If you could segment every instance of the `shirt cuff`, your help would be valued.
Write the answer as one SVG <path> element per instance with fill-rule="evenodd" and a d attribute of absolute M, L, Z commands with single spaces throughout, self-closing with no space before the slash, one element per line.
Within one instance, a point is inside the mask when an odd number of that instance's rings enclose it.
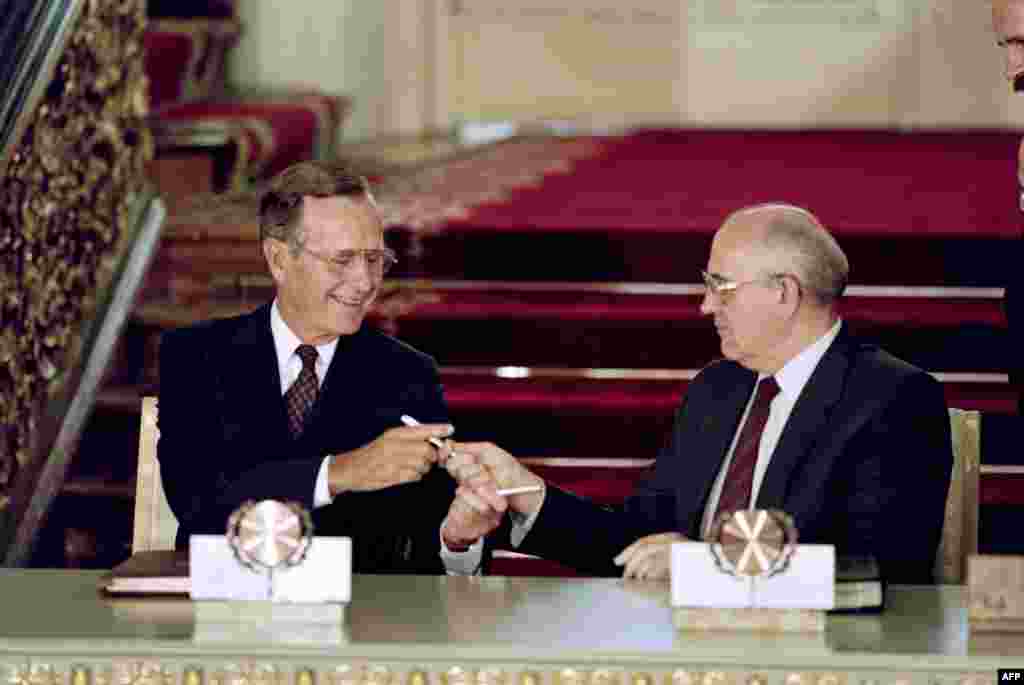
<path fill-rule="evenodd" d="M 439 535 L 441 548 L 440 555 L 448 575 L 479 575 L 484 545 L 484 537 L 480 538 L 464 551 L 456 552 L 449 549 L 446 545 L 441 531 L 444 527 L 444 521 L 439 529 Z"/>
<path fill-rule="evenodd" d="M 313 501 L 313 508 L 319 508 L 331 504 L 334 498 L 330 494 L 328 483 L 328 468 L 330 464 L 331 457 L 329 454 L 322 462 L 317 475 L 315 486 Z"/>
<path fill-rule="evenodd" d="M 542 482 L 541 503 L 535 511 L 528 516 L 518 512 L 511 512 L 509 516 L 512 526 L 510 532 L 510 543 L 514 548 L 518 548 L 532 528 L 543 506 L 546 496 L 546 484 Z"/>

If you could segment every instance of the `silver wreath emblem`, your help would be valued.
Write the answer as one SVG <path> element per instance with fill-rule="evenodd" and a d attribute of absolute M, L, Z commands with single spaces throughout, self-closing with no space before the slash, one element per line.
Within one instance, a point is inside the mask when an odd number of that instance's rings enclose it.
<path fill-rule="evenodd" d="M 780 510 L 739 510 L 720 514 L 713 524 L 708 536 L 710 551 L 716 565 L 722 572 L 739 577 L 768 577 L 785 571 L 795 551 L 797 539 L 797 530 L 791 516 Z"/>
<path fill-rule="evenodd" d="M 254 570 L 270 570 L 298 565 L 305 559 L 312 542 L 313 525 L 309 512 L 298 503 L 273 500 L 263 500 L 259 502 L 246 501 L 229 516 L 226 535 L 229 544 L 240 564 Z"/>

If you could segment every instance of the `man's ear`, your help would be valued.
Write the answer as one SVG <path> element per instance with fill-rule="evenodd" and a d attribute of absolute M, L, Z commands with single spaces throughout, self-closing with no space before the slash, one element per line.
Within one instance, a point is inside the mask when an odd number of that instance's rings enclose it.
<path fill-rule="evenodd" d="M 800 299 L 803 293 L 801 283 L 793 276 L 788 274 L 781 276 L 780 281 L 781 303 L 792 306 L 794 309 L 799 305 Z"/>
<path fill-rule="evenodd" d="M 279 283 L 283 280 L 285 271 L 285 260 L 289 258 L 288 250 L 288 246 L 285 242 L 270 238 L 263 240 L 262 249 L 267 264 L 275 283 Z"/>

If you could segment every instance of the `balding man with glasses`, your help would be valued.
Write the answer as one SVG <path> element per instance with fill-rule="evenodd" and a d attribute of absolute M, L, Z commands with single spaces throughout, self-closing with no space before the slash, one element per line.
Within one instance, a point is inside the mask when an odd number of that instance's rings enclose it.
<path fill-rule="evenodd" d="M 721 342 L 722 360 L 711 363 L 690 383 L 669 439 L 658 456 L 652 473 L 618 509 L 601 508 L 544 482 L 501 448 L 487 443 L 455 444 L 458 455 L 453 466 L 461 483 L 457 495 L 483 517 L 510 510 L 509 544 L 517 550 L 560 561 L 592 574 L 648 578 L 667 578 L 672 542 L 705 537 L 721 513 L 746 508 L 781 509 L 793 516 L 802 542 L 835 544 L 840 554 L 874 556 L 886 580 L 907 583 L 930 582 L 941 533 L 952 462 L 949 422 L 942 387 L 933 377 L 873 346 L 856 342 L 839 317 L 837 303 L 847 285 L 848 261 L 836 241 L 808 211 L 790 205 L 770 204 L 745 208 L 729 216 L 714 237 L 706 272 L 702 312 L 712 318 Z M 496 498 L 496 488 L 541 484 L 542 492 Z"/>
<path fill-rule="evenodd" d="M 167 332 L 161 340 L 158 460 L 169 502 L 179 524 L 178 546 L 186 546 L 191 533 L 224 533 L 228 515 L 245 500 L 296 500 L 312 511 L 317 533 L 353 537 L 353 569 L 357 572 L 474 573 L 483 557 L 481 547 L 452 534 L 448 507 L 453 506 L 455 483 L 443 468 L 434 468 L 439 454 L 426 440 L 452 433 L 435 362 L 429 356 L 362 324 L 396 256 L 384 244 L 383 226 L 366 181 L 328 163 L 304 162 L 284 170 L 272 180 L 260 204 L 260 245 L 276 287 L 276 299 L 251 313 Z M 415 417 L 424 425 L 402 426 L 402 415 Z M 461 503 L 454 505 L 451 520 L 458 523 Z"/>

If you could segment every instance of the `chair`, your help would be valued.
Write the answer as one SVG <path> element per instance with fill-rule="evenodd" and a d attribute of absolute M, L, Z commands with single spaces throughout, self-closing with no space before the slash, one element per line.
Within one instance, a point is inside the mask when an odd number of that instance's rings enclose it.
<path fill-rule="evenodd" d="M 935 582 L 946 584 L 963 584 L 966 579 L 966 563 L 968 556 L 977 553 L 978 541 L 978 527 L 981 417 L 978 411 L 949 408 L 954 459 L 940 544 L 934 570 Z"/>
<path fill-rule="evenodd" d="M 142 397 L 140 432 L 132 549 L 133 553 L 152 550 L 173 549 L 178 524 L 170 508 L 163 490 L 156 450 L 159 433 L 157 424 L 158 402 L 156 397 Z"/>

